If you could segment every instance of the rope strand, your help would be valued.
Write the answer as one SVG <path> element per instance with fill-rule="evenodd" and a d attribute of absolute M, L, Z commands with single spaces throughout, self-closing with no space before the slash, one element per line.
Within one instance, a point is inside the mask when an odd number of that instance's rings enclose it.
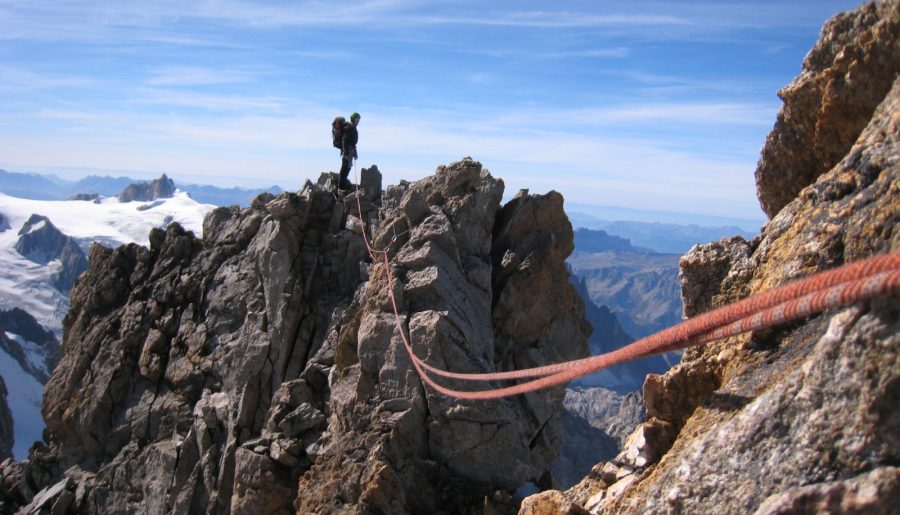
<path fill-rule="evenodd" d="M 394 280 L 388 251 L 374 248 L 367 234 L 366 224 L 363 219 L 358 177 L 354 160 L 351 164 L 356 177 L 356 201 L 362 228 L 362 236 L 373 263 L 381 262 L 384 266 L 396 327 L 414 367 L 422 380 L 437 391 L 452 397 L 475 400 L 494 399 L 533 391 L 562 384 L 609 367 L 639 358 L 685 348 L 802 318 L 820 312 L 890 293 L 900 291 L 900 254 L 881 255 L 815 274 L 780 287 L 713 310 L 605 354 L 556 364 L 512 371 L 485 373 L 461 373 L 443 370 L 428 364 L 416 356 L 402 322 L 394 291 Z M 492 381 L 537 378 L 517 385 L 480 391 L 465 391 L 448 388 L 434 381 L 429 374 L 450 379 L 469 381 Z"/>

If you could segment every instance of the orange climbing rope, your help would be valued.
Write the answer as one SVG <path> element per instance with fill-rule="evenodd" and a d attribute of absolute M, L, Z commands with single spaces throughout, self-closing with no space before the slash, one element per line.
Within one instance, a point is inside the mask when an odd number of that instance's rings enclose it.
<path fill-rule="evenodd" d="M 363 218 L 357 177 L 356 198 L 359 217 L 363 227 L 362 236 L 373 263 L 381 261 L 384 265 L 396 325 L 412 363 L 422 380 L 437 391 L 452 397 L 478 400 L 501 398 L 562 384 L 608 367 L 643 357 L 689 347 L 802 318 L 820 312 L 894 292 L 900 291 L 900 254 L 880 255 L 816 274 L 780 287 L 713 310 L 632 343 L 615 351 L 592 357 L 545 366 L 513 371 L 489 373 L 459 373 L 442 370 L 426 363 L 416 356 L 403 325 L 396 299 L 388 250 L 374 248 L 368 238 Z M 494 381 L 514 379 L 537 378 L 520 384 L 479 391 L 452 390 L 436 382 L 429 374 L 452 379 L 471 381 Z"/>

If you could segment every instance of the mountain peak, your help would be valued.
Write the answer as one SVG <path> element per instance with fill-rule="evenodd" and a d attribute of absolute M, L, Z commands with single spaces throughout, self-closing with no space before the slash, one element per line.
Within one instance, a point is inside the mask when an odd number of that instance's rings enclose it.
<path fill-rule="evenodd" d="M 501 207 L 504 184 L 472 159 L 440 167 L 431 177 L 373 194 L 382 177 L 373 167 L 362 171 L 361 192 L 338 197 L 324 185 L 307 182 L 301 192 L 259 197 L 250 208 L 222 207 L 206 215 L 202 241 L 175 223 L 151 233 L 151 246 L 91 247 L 91 266 L 75 286 L 65 325 L 63 355 L 44 392 L 48 446 L 34 450 L 31 461 L 58 473 L 33 491 L 63 481 L 62 471 L 80 469 L 93 476 L 73 479 L 83 493 L 80 502 L 102 512 L 255 513 L 264 505 L 267 512 L 464 512 L 500 489 L 512 490 L 547 471 L 561 444 L 562 387 L 487 404 L 452 400 L 421 384 L 406 352 L 387 293 L 393 286 L 404 334 L 409 334 L 419 355 L 440 367 L 465 372 L 501 370 L 587 356 L 587 327 L 581 301 L 568 279 L 565 259 L 572 250 L 573 235 L 559 194 L 520 195 Z M 367 254 L 363 231 L 374 245 L 391 251 L 390 268 Z"/>
<path fill-rule="evenodd" d="M 126 187 L 118 196 L 119 202 L 144 201 L 152 201 L 161 198 L 166 198 L 173 197 L 176 190 L 174 182 L 163 173 L 159 178 L 149 182 L 141 182 L 132 184 Z"/>

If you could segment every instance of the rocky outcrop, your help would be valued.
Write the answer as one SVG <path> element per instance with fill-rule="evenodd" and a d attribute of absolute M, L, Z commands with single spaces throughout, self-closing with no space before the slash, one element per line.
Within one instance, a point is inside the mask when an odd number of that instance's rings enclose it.
<path fill-rule="evenodd" d="M 35 262 L 46 264 L 53 259 L 57 259 L 66 243 L 66 235 L 57 229 L 47 217 L 33 213 L 18 232 L 19 237 L 14 248 L 23 256 Z"/>
<path fill-rule="evenodd" d="M 755 175 L 758 195 L 763 210 L 771 219 L 802 190 L 841 161 L 854 144 L 891 87 L 900 68 L 900 10 L 894 0 L 867 3 L 855 11 L 837 15 L 825 24 L 818 41 L 804 60 L 801 74 L 777 94 L 783 101 L 775 126 L 766 139 Z"/>
<path fill-rule="evenodd" d="M 435 366 L 465 372 L 518 368 L 585 356 L 588 331 L 580 299 L 570 285 L 564 260 L 572 250 L 572 233 L 559 194 L 532 195 L 522 192 L 501 208 L 502 183 L 470 158 L 438 169 L 433 177 L 381 191 L 378 171 L 363 170 L 362 220 L 357 213 L 357 193 L 336 199 L 328 186 L 335 178 L 329 175 L 295 193 L 259 196 L 248 209 L 220 208 L 206 216 L 201 241 L 175 224 L 150 234 L 150 247 L 90 248 L 90 270 L 77 281 L 65 325 L 64 353 L 44 392 L 47 446 L 33 448 L 28 462 L 9 468 L 8 476 L 22 478 L 8 496 L 33 504 L 55 486 L 71 512 L 228 513 L 350 513 L 457 512 L 473 507 L 509 510 L 509 491 L 546 473 L 561 444 L 562 386 L 536 394 L 483 403 L 452 400 L 422 385 L 406 353 L 400 333 L 408 334 L 418 355 Z M 390 267 L 369 260 L 362 231 L 393 256 Z M 388 292 L 390 273 L 401 318 L 396 320 Z"/>
<path fill-rule="evenodd" d="M 159 178 L 149 182 L 142 182 L 130 184 L 119 193 L 118 198 L 120 202 L 142 201 L 147 202 L 163 198 L 173 197 L 175 193 L 176 189 L 174 181 L 163 174 Z"/>
<path fill-rule="evenodd" d="M 71 196 L 65 200 L 78 201 L 82 201 L 99 202 L 100 198 L 100 195 L 96 193 L 78 193 Z"/>
<path fill-rule="evenodd" d="M 30 314 L 19 308 L 14 308 L 10 310 L 0 310 L 0 347 L 21 366 L 22 370 L 31 375 L 42 384 L 46 383 L 60 356 L 60 344 L 53 332 L 46 329 Z"/>
<path fill-rule="evenodd" d="M 570 286 L 563 261 L 572 249 L 572 230 L 562 210 L 562 197 L 554 192 L 544 196 L 519 195 L 497 212 L 503 184 L 487 175 L 477 163 L 468 160 L 438 170 L 436 176 L 388 193 L 387 206 L 399 197 L 396 210 L 386 218 L 375 238 L 376 246 L 403 244 L 395 260 L 402 279 L 402 303 L 409 307 L 408 330 L 417 352 L 438 367 L 470 372 L 527 367 L 586 354 L 585 340 L 589 329 L 581 317 L 582 303 Z M 334 358 L 339 372 L 332 396 L 338 433 L 300 483 L 300 490 L 311 494 L 298 497 L 297 510 L 306 513 L 332 512 L 351 501 L 355 510 L 369 509 L 383 513 L 457 511 L 470 504 L 480 504 L 491 489 L 512 490 L 547 470 L 561 442 L 560 411 L 564 390 L 556 388 L 532 397 L 518 397 L 488 402 L 458 402 L 421 387 L 409 368 L 384 291 L 386 285 L 383 267 L 375 267 L 366 289 L 374 288 L 349 323 L 359 329 L 338 343 Z M 539 293 L 555 300 L 555 305 L 526 300 Z M 387 387 L 374 397 L 368 392 L 374 383 Z"/>
<path fill-rule="evenodd" d="M 3 232 L 10 229 L 11 227 L 9 221 L 9 219 L 2 213 L 0 213 L 0 232 Z"/>
<path fill-rule="evenodd" d="M 75 240 L 61 232 L 47 217 L 33 213 L 20 230 L 18 239 L 14 248 L 25 257 L 39 264 L 47 264 L 51 261 L 59 259 L 60 263 L 57 271 L 52 274 L 51 279 L 52 284 L 63 293 L 68 292 L 80 274 L 87 269 L 87 258 Z"/>
<path fill-rule="evenodd" d="M 773 328 L 686 350 L 681 364 L 662 376 L 649 376 L 643 392 L 648 419 L 631 435 L 619 457 L 598 466 L 578 485 L 567 491 L 564 499 L 592 513 L 754 513 L 890 513 L 895 511 L 900 490 L 896 466 L 900 457 L 900 418 L 896 401 L 900 388 L 900 299 L 897 293 Z M 736 237 L 697 247 L 680 260 L 686 312 L 699 313 L 754 293 L 765 291 L 801 276 L 880 253 L 900 251 L 900 80 L 897 76 L 897 55 L 896 37 L 896 13 L 900 12 L 900 1 L 865 6 L 830 22 L 808 62 L 818 62 L 826 52 L 838 61 L 854 55 L 854 77 L 879 77 L 872 84 L 893 81 L 851 148 L 838 139 L 810 141 L 808 152 L 841 156 L 832 167 L 794 195 L 751 242 Z M 872 92 L 865 83 L 849 80 L 838 89 L 824 88 L 814 105 L 841 105 Z M 819 117 L 819 133 L 843 133 L 845 110 Z M 806 159 L 798 149 L 797 163 L 785 157 L 784 169 L 801 169 Z M 832 32 L 838 25 L 847 29 L 838 36 Z M 884 63 L 884 55 L 893 55 L 894 62 Z M 770 196 L 761 186 L 760 198 Z"/>

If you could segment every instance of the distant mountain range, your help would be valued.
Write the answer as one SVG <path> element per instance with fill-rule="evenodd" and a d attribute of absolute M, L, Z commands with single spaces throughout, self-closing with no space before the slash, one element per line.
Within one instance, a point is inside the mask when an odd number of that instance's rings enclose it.
<path fill-rule="evenodd" d="M 736 225 L 704 226 L 693 224 L 665 223 L 623 219 L 613 221 L 600 219 L 580 212 L 568 212 L 573 228 L 581 228 L 604 232 L 609 236 L 619 237 L 629 240 L 630 245 L 641 251 L 651 250 L 656 252 L 681 255 L 687 252 L 695 244 L 718 240 L 725 237 L 738 235 L 750 240 L 756 235 Z"/>
<path fill-rule="evenodd" d="M 586 285 L 586 279 L 574 276 L 573 283 L 585 303 L 585 319 L 592 324 L 594 330 L 587 342 L 592 355 L 598 355 L 613 351 L 635 341 L 635 338 L 628 334 L 619 321 L 619 316 L 628 320 L 629 314 L 620 312 L 618 317 L 607 305 L 598 305 L 592 301 Z M 574 381 L 573 385 L 586 386 L 599 386 L 620 392 L 640 391 L 647 373 L 662 374 L 678 361 L 678 354 L 659 356 L 651 356 L 614 366 Z"/>
<path fill-rule="evenodd" d="M 0 192 L 13 197 L 36 200 L 65 200 L 80 195 L 95 194 L 108 197 L 117 195 L 130 185 L 143 182 L 126 177 L 89 176 L 76 181 L 68 181 L 55 176 L 29 173 L 19 173 L 0 170 Z M 283 190 L 275 185 L 265 189 L 239 188 L 223 188 L 207 185 L 186 184 L 176 182 L 175 185 L 178 189 L 187 193 L 199 203 L 221 206 L 234 204 L 245 207 L 259 194 L 265 192 L 277 194 Z"/>
<path fill-rule="evenodd" d="M 575 231 L 575 250 L 567 261 L 574 276 L 573 282 L 585 302 L 585 316 L 595 329 L 588 342 L 592 355 L 609 352 L 640 338 L 680 322 L 682 318 L 682 305 L 678 275 L 679 254 L 660 253 L 647 248 L 633 246 L 629 239 L 609 234 L 605 231 L 580 228 Z M 652 356 L 608 369 L 578 380 L 578 385 L 599 386 L 620 391 L 640 390 L 648 373 L 663 373 L 680 359 L 676 352 L 660 356 Z"/>
<path fill-rule="evenodd" d="M 627 333 L 636 338 L 645 336 L 681 321 L 682 308 L 678 278 L 678 263 L 680 254 L 659 253 L 649 249 L 632 246 L 629 240 L 610 235 L 604 231 L 577 229 L 575 233 L 575 251 L 567 261 L 578 278 L 583 281 L 590 299 L 599 306 L 607 306 L 616 316 Z"/>

